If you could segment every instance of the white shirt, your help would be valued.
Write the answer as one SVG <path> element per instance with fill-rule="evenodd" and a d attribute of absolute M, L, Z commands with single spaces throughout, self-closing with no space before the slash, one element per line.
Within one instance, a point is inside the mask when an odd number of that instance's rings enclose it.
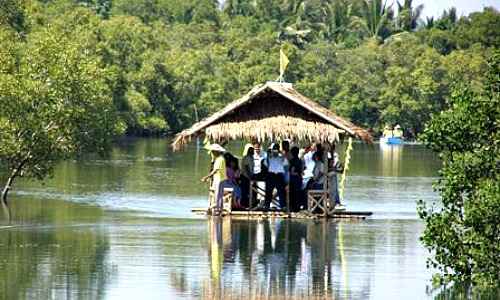
<path fill-rule="evenodd" d="M 277 156 L 271 156 L 267 159 L 264 162 L 265 165 L 269 164 L 268 166 L 268 170 L 270 173 L 274 173 L 276 174 L 281 173 L 285 173 L 285 168 L 289 166 L 288 159 L 284 158 L 281 154 Z"/>
<path fill-rule="evenodd" d="M 303 159 L 305 168 L 304 169 L 303 178 L 312 178 L 313 176 L 313 171 L 315 164 L 314 160 L 313 159 L 314 152 L 312 151 L 309 152 L 305 154 Z"/>
<path fill-rule="evenodd" d="M 263 160 L 267 157 L 267 153 L 261 151 L 260 154 L 254 153 L 254 174 L 259 174 L 261 171 L 261 164 L 262 160 Z"/>

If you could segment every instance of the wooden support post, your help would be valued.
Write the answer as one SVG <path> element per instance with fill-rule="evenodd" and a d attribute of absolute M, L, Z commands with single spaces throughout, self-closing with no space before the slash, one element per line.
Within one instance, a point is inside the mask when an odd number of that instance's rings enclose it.
<path fill-rule="evenodd" d="M 254 191 L 253 190 L 254 182 L 255 181 L 251 180 L 249 182 L 250 186 L 249 187 L 249 194 L 250 192 L 249 199 L 249 207 L 247 208 L 252 209 L 253 209 L 254 205 L 254 199 L 253 195 Z"/>
<path fill-rule="evenodd" d="M 287 209 L 287 213 L 290 213 L 290 182 L 286 188 L 286 201 Z"/>
<path fill-rule="evenodd" d="M 330 151 L 330 147 L 327 143 L 323 143 L 323 147 L 326 151 L 323 154 L 322 160 L 323 160 L 324 169 L 323 171 L 325 175 L 325 181 L 323 185 L 323 187 L 322 204 L 324 213 L 323 214 L 325 217 L 328 213 L 327 203 L 328 195 L 328 183 L 327 185 L 328 179 L 328 151 Z"/>

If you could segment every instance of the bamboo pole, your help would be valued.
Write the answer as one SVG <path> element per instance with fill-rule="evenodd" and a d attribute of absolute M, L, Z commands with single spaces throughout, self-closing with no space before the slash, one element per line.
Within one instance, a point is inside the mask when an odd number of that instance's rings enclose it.
<path fill-rule="evenodd" d="M 348 146 L 345 152 L 344 170 L 343 171 L 340 184 L 339 195 L 339 196 L 342 202 L 343 201 L 344 195 L 345 184 L 347 172 L 349 168 L 349 165 L 351 157 L 351 152 L 353 148 L 352 143 L 352 137 L 349 137 L 348 144 Z"/>

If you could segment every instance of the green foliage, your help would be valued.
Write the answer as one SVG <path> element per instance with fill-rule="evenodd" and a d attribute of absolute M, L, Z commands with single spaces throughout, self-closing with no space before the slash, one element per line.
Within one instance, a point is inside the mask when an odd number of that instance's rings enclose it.
<path fill-rule="evenodd" d="M 421 4 L 413 8 L 413 0 L 405 0 L 401 3 L 398 1 L 396 2 L 398 7 L 398 16 L 396 20 L 396 27 L 401 30 L 406 31 L 411 31 L 417 29 L 419 19 L 424 7 L 424 4 Z"/>
<path fill-rule="evenodd" d="M 441 207 L 426 207 L 422 202 L 419 206 L 419 215 L 427 224 L 422 239 L 423 243 L 434 255 L 430 262 L 432 266 L 438 268 L 440 281 L 470 282 L 475 285 L 488 286 L 495 286 L 500 280 L 500 225 L 499 221 L 500 215 L 500 52 L 496 51 L 489 62 L 486 84 L 480 93 L 466 85 L 459 85 L 450 99 L 449 108 L 434 116 L 423 133 L 423 139 L 429 147 L 440 154 L 443 163 L 437 188 L 442 197 Z"/>
<path fill-rule="evenodd" d="M 152 0 L 60 0 L 48 1 L 26 0 L 8 0 L 9 6 L 2 6 L 2 26 L 9 37 L 29 40 L 50 28 L 77 44 L 104 70 L 102 79 L 112 95 L 114 109 L 118 112 L 117 126 L 128 134 L 155 135 L 175 133 L 192 124 L 197 116 L 203 118 L 249 90 L 255 85 L 278 78 L 279 50 L 283 46 L 291 62 L 285 75 L 287 81 L 294 83 L 301 92 L 357 123 L 378 131 L 387 123 L 398 123 L 404 126 L 409 137 L 419 133 L 431 114 L 442 109 L 450 96 L 449 87 L 454 80 L 465 80 L 473 83 L 474 89 L 482 89 L 486 58 L 497 45 L 499 13 L 491 8 L 458 20 L 455 9 L 449 9 L 425 28 L 417 28 L 421 7 L 408 0 L 399 2 L 400 15 L 394 16 L 393 7 L 380 0 L 285 0 L 227 0 L 221 9 L 215 0 L 194 1 Z M 10 45 L 0 51 L 9 51 Z"/>
<path fill-rule="evenodd" d="M 0 26 L 8 26 L 18 32 L 23 32 L 27 29 L 26 18 L 26 13 L 25 8 L 26 0 L 3 0 L 0 6 Z"/>
<path fill-rule="evenodd" d="M 383 0 L 364 0 L 360 2 L 360 8 L 361 16 L 365 22 L 368 31 L 371 37 L 379 37 L 383 39 L 387 38 L 391 33 L 391 23 L 394 17 L 394 13 L 392 7 L 387 5 L 387 2 Z"/>
<path fill-rule="evenodd" d="M 469 47 L 474 44 L 478 43 L 487 47 L 491 47 L 500 48 L 500 13 L 493 8 L 485 8 L 483 12 L 477 12 L 473 13 L 467 18 L 460 19 L 455 30 L 457 36 L 459 47 L 464 48 Z"/>
<path fill-rule="evenodd" d="M 427 28 L 416 28 L 422 6 L 415 6 L 412 1 L 400 1 L 398 17 L 394 16 L 393 7 L 380 0 L 288 0 L 226 1 L 220 10 L 217 1 L 129 0 L 97 0 L 80 0 L 32 1 L 22 11 L 25 17 L 24 26 L 34 33 L 49 25 L 71 36 L 73 40 L 87 44 L 87 50 L 102 62 L 107 74 L 105 80 L 111 92 L 115 109 L 119 112 L 118 124 L 129 134 L 172 134 L 193 123 L 197 112 L 201 119 L 241 95 L 257 84 L 278 78 L 278 49 L 283 45 L 291 61 L 285 79 L 295 83 L 300 91 L 355 122 L 378 131 L 387 123 L 400 123 L 407 129 L 405 134 L 411 137 L 420 132 L 431 114 L 443 108 L 449 95 L 449 85 L 456 77 L 472 81 L 480 88 L 489 47 L 496 47 L 498 11 L 489 9 L 458 20 L 454 9 L 447 10 Z M 453 58 L 459 59 L 462 64 L 453 64 Z"/>
<path fill-rule="evenodd" d="M 24 176 L 42 179 L 51 172 L 56 161 L 83 153 L 95 151 L 105 153 L 115 132 L 115 115 L 108 87 L 105 82 L 107 74 L 99 65 L 99 60 L 87 52 L 85 43 L 77 43 L 61 32 L 48 28 L 29 35 L 28 42 L 22 42 L 11 36 L 10 39 L 3 39 L 0 54 L 0 125 L 0 161 L 9 171 L 9 177 L 2 196 L 6 196 L 14 178 Z M 5 31 L 1 34 L 6 37 Z"/>
<path fill-rule="evenodd" d="M 450 94 L 449 87 L 452 81 L 461 79 L 471 81 L 479 88 L 486 68 L 485 59 L 489 52 L 482 48 L 473 48 L 453 53 L 448 57 L 444 57 L 432 49 L 420 43 L 418 38 L 408 32 L 389 38 L 382 46 L 372 39 L 353 49 L 342 49 L 329 44 L 313 44 L 300 59 L 302 78 L 297 84 L 298 88 L 314 99 L 327 100 L 321 102 L 338 113 L 351 119 L 356 123 L 379 130 L 387 123 L 392 124 L 398 123 L 407 129 L 406 136 L 414 136 L 421 131 L 424 123 L 429 120 L 431 114 L 437 112 L 446 106 L 446 100 Z M 459 60 L 460 64 L 455 63 Z"/>

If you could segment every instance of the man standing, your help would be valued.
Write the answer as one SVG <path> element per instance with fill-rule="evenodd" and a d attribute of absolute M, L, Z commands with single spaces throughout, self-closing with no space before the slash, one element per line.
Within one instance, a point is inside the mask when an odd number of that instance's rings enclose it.
<path fill-rule="evenodd" d="M 289 164 L 287 159 L 280 154 L 279 148 L 279 144 L 273 144 L 271 153 L 269 157 L 263 161 L 268 170 L 266 178 L 265 198 L 264 207 L 265 210 L 269 209 L 272 200 L 272 196 L 274 188 L 278 189 L 277 190 L 281 209 L 284 210 L 286 207 L 285 177 L 285 172 L 287 172 Z"/>
<path fill-rule="evenodd" d="M 337 174 L 341 174 L 343 171 L 343 167 L 341 163 L 338 155 L 335 150 L 335 144 L 331 144 L 331 155 L 328 159 L 328 176 L 330 189 L 329 190 L 329 195 L 330 201 L 334 201 L 337 209 L 343 208 L 342 203 L 341 205 L 340 198 L 338 188 L 338 183 Z"/>
<path fill-rule="evenodd" d="M 261 150 L 261 145 L 259 142 L 255 142 L 253 146 L 254 150 L 254 170 L 253 174 L 254 174 L 253 180 L 255 180 L 257 188 L 264 191 L 265 189 L 266 172 L 262 168 L 262 163 L 267 157 L 267 153 L 262 151 Z M 262 197 L 260 193 L 256 193 L 254 199 L 256 199 L 262 203 L 264 197 Z"/>
<path fill-rule="evenodd" d="M 202 178 L 202 182 L 206 182 L 210 179 L 212 179 L 211 185 L 211 189 L 216 196 L 216 203 L 214 208 L 213 203 L 209 204 L 211 205 L 210 209 L 213 209 L 213 213 L 217 214 L 221 213 L 222 207 L 222 202 L 223 192 L 221 188 L 221 184 L 226 178 L 226 163 L 223 154 L 226 151 L 223 147 L 217 144 L 213 144 L 207 147 L 207 149 L 210 150 L 214 158 L 214 164 L 212 169 L 210 173 L 206 176 Z"/>
<path fill-rule="evenodd" d="M 313 156 L 316 151 L 316 146 L 315 144 L 311 144 L 310 146 L 305 149 L 305 153 L 303 157 L 304 168 L 303 177 L 303 182 L 302 189 L 305 190 L 313 176 L 313 171 L 315 164 L 314 159 L 313 161 Z"/>
<path fill-rule="evenodd" d="M 258 180 L 264 180 L 262 172 L 262 161 L 267 158 L 267 153 L 261 151 L 261 147 L 260 143 L 256 142 L 253 146 L 254 152 L 253 159 L 254 157 L 254 168 L 253 173 L 257 181 Z"/>
<path fill-rule="evenodd" d="M 250 203 L 249 204 L 250 187 L 250 183 L 254 176 L 254 147 L 250 144 L 246 144 L 243 153 L 243 157 L 241 161 L 241 174 L 240 178 L 241 182 L 241 188 L 242 194 L 241 203 L 243 207 L 249 207 Z"/>

